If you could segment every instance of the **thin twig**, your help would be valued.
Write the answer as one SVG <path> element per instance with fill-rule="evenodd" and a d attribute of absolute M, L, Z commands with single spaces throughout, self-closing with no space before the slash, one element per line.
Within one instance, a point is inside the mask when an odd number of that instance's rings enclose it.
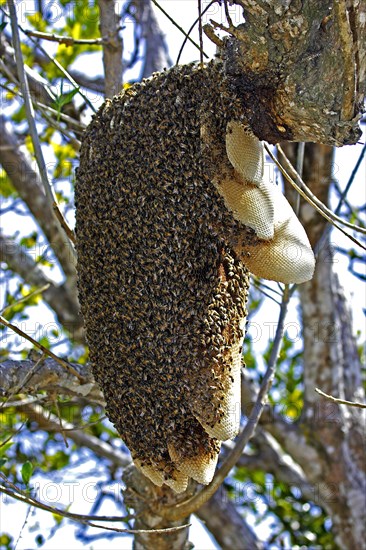
<path fill-rule="evenodd" d="M 0 323 L 9 328 L 19 335 L 30 341 L 33 345 L 39 349 L 45 354 L 51 357 L 76 377 L 82 382 L 84 383 L 84 378 L 67 362 L 56 355 L 50 350 L 35 340 L 16 326 L 9 322 L 4 318 L 0 315 Z"/>
<path fill-rule="evenodd" d="M 266 284 L 262 279 L 260 279 L 257 277 L 252 276 L 254 283 L 257 287 L 265 288 L 276 294 L 282 299 L 283 293 L 283 289 L 277 290 L 272 287 L 271 286 Z"/>
<path fill-rule="evenodd" d="M 199 35 L 200 55 L 200 62 L 201 68 L 203 65 L 203 40 L 202 21 L 202 11 L 201 0 L 198 0 L 198 15 Z"/>
<path fill-rule="evenodd" d="M 364 145 L 358 159 L 356 163 L 349 179 L 340 197 L 339 202 L 335 210 L 335 214 L 339 214 L 341 207 L 346 196 L 347 195 L 350 188 L 353 183 L 354 179 L 361 164 L 364 156 L 366 152 L 366 144 L 364 144 Z"/>
<path fill-rule="evenodd" d="M 178 25 L 174 19 L 161 7 L 157 1 L 158 0 L 151 0 L 152 2 L 172 23 L 186 38 L 188 40 L 199 50 L 200 50 L 200 46 L 186 33 L 182 27 Z M 208 58 L 209 57 L 204 51 L 203 53 L 204 57 Z"/>
<path fill-rule="evenodd" d="M 314 388 L 317 393 L 330 400 L 337 403 L 360 408 L 366 408 L 366 404 L 364 403 L 358 402 L 354 402 L 337 398 L 325 393 L 321 390 L 318 388 Z"/>
<path fill-rule="evenodd" d="M 15 486 L 0 472 L 0 476 L 6 483 L 15 488 L 11 490 L 6 487 L 0 485 L 0 492 L 1 492 L 24 503 L 27 503 L 38 508 L 83 524 L 102 529 L 123 533 L 129 533 L 133 534 L 144 533 L 169 533 L 189 527 L 191 524 L 186 524 L 181 526 L 168 528 L 158 529 L 139 530 L 110 528 L 105 526 L 98 525 L 93 523 L 88 520 L 89 516 L 87 515 L 74 514 L 58 508 L 47 505 L 31 497 Z M 123 522 L 127 518 L 122 517 L 118 517 L 90 516 L 93 517 L 93 521 L 104 521 Z M 131 515 L 127 517 L 131 520 Z"/>
<path fill-rule="evenodd" d="M 72 126 L 81 132 L 85 131 L 86 125 L 79 121 L 63 113 L 61 113 L 49 106 L 37 100 L 33 97 L 32 100 L 34 106 L 40 108 L 41 112 L 43 110 L 49 111 L 49 113 L 54 115 L 58 117 L 59 119 Z M 21 91 L 13 89 L 5 85 L 4 83 L 0 83 L 0 87 L 12 94 L 21 98 L 23 98 Z M 63 131 L 65 130 L 58 124 L 56 126 L 56 122 L 50 118 L 47 120 L 52 122 L 58 130 Z M 13 83 L 18 86 L 18 83 L 14 78 Z M 69 139 L 74 139 L 73 137 Z"/>
<path fill-rule="evenodd" d="M 50 283 L 48 283 L 42 287 L 38 289 L 36 289 L 20 299 L 11 304 L 6 306 L 0 313 L 2 315 L 4 315 L 6 311 L 26 301 L 30 298 L 35 296 L 36 295 L 41 294 L 50 287 Z"/>
<path fill-rule="evenodd" d="M 233 29 L 234 27 L 229 11 L 228 7 L 227 0 L 224 0 L 224 6 L 226 18 L 230 29 Z"/>
<path fill-rule="evenodd" d="M 78 153 L 81 147 L 81 142 L 77 138 L 73 136 L 69 130 L 68 130 L 62 125 L 57 121 L 50 116 L 44 109 L 40 108 L 40 111 L 45 119 L 49 125 L 57 130 L 67 138 L 74 149 Z M 69 232 L 73 233 L 71 229 L 67 226 Z"/>
<path fill-rule="evenodd" d="M 14 0 L 9 0 L 8 4 L 9 8 L 12 31 L 14 50 L 19 82 L 23 97 L 24 104 L 35 156 L 46 195 L 50 204 L 57 203 L 56 197 L 48 179 L 46 166 L 42 151 L 36 126 L 33 105 L 31 99 L 28 81 L 25 71 L 23 57 L 21 49 L 20 40 L 17 17 Z M 76 253 L 72 244 L 68 239 L 67 242 L 74 257 Z M 60 211 L 60 216 L 63 217 Z"/>
<path fill-rule="evenodd" d="M 27 36 L 42 39 L 49 41 L 67 45 L 67 46 L 71 46 L 77 44 L 92 45 L 96 45 L 100 46 L 107 40 L 103 38 L 87 39 L 75 39 L 71 37 L 35 31 L 29 30 L 24 30 L 24 32 Z"/>
<path fill-rule="evenodd" d="M 272 296 L 269 293 L 262 289 L 258 282 L 254 281 L 253 283 L 255 287 L 261 294 L 274 302 L 278 305 L 280 306 L 281 304 Z"/>
<path fill-rule="evenodd" d="M 265 407 L 268 394 L 275 375 L 275 369 L 282 342 L 284 332 L 286 315 L 290 298 L 293 292 L 293 288 L 285 285 L 277 327 L 275 336 L 268 363 L 267 369 L 262 381 L 255 404 L 244 428 L 238 438 L 233 449 L 216 473 L 212 482 L 191 498 L 173 507 L 161 507 L 157 509 L 158 514 L 168 520 L 175 521 L 188 516 L 198 510 L 219 488 L 231 470 L 235 465 L 241 456 L 245 446 L 254 434 L 260 418 Z"/>
<path fill-rule="evenodd" d="M 53 202 L 52 207 L 56 217 L 66 234 L 70 241 L 74 244 L 76 244 L 76 238 L 74 233 L 69 227 L 64 217 L 60 211 L 58 206 L 56 202 Z"/>
<path fill-rule="evenodd" d="M 343 191 L 341 192 L 338 204 L 335 210 L 335 214 L 339 214 L 342 206 L 343 202 L 345 202 L 346 197 L 352 185 L 358 170 L 362 162 L 364 156 L 366 152 L 366 143 L 362 149 L 361 153 L 353 169 L 350 177 Z M 317 244 L 316 250 L 320 250 L 322 247 L 325 241 L 329 235 L 331 228 L 329 224 L 325 229 Z"/>
<path fill-rule="evenodd" d="M 98 425 L 104 420 L 108 418 L 105 416 L 101 416 L 97 421 L 91 422 L 83 424 L 75 425 L 74 427 L 70 428 L 65 428 L 63 425 L 62 428 L 63 433 L 69 432 L 73 432 L 83 430 L 85 430 L 92 426 L 97 425 Z M 47 431 L 50 432 L 58 432 L 61 430 L 58 428 L 48 428 Z M 34 403 L 36 403 L 37 402 L 35 399 Z M 20 403 L 21 406 L 24 403 Z M 16 407 L 16 402 L 14 404 Z"/>
<path fill-rule="evenodd" d="M 305 183 L 292 165 L 279 144 L 277 144 L 277 148 L 283 158 L 285 168 L 279 163 L 278 158 L 276 163 L 291 185 L 322 215 L 327 219 L 323 214 L 324 213 L 330 218 L 353 230 L 366 235 L 366 228 L 353 224 L 339 217 L 314 195 L 310 189 Z M 268 153 L 273 160 L 275 158 L 268 148 L 266 147 Z M 287 169 L 289 173 L 286 172 Z"/>
<path fill-rule="evenodd" d="M 29 504 L 36 506 L 47 511 L 52 511 L 52 512 L 65 517 L 70 517 L 70 519 L 75 519 L 86 520 L 91 519 L 95 521 L 119 522 L 125 520 L 134 519 L 135 515 L 121 516 L 110 516 L 84 515 L 72 513 L 65 510 L 60 509 L 48 506 L 48 505 L 39 501 L 18 487 L 7 478 L 4 474 L 0 472 L 0 478 L 15 492 L 8 496 L 14 496 L 14 498 L 17 498 L 14 493 L 18 494 L 25 497 L 26 501 Z M 8 487 L 1 487 L 8 490 Z"/>
<path fill-rule="evenodd" d="M 303 142 L 299 142 L 301 143 L 298 143 L 297 155 L 296 164 L 296 171 L 302 179 L 303 175 L 303 167 L 304 159 L 305 147 L 305 143 Z M 295 212 L 298 217 L 300 209 L 301 195 L 297 194 L 296 197 Z"/>
<path fill-rule="evenodd" d="M 300 186 L 295 183 L 295 182 L 286 171 L 270 150 L 266 144 L 265 147 L 267 152 L 271 158 L 276 164 L 283 175 L 296 190 L 304 197 L 306 201 L 314 207 L 319 213 L 323 217 L 330 223 L 356 244 L 365 250 L 366 248 L 363 244 L 341 228 L 329 215 L 310 198 Z M 279 145 L 277 145 L 279 151 L 286 159 L 286 157 Z M 353 229 L 359 226 L 354 226 L 351 224 Z M 294 170 L 290 162 L 291 170 Z M 363 231 L 364 231 L 364 228 L 359 228 Z M 345 220 L 341 220 L 343 224 Z M 332 214 L 333 218 L 334 216 L 333 212 Z M 324 207 L 323 203 L 321 203 Z"/>
<path fill-rule="evenodd" d="M 95 108 L 88 98 L 82 91 L 80 87 L 64 67 L 52 56 L 41 46 L 39 42 L 30 36 L 29 38 L 36 48 L 38 48 L 43 54 L 48 59 L 52 62 L 69 81 L 77 91 L 79 95 L 83 98 L 86 104 L 96 113 L 96 109 Z M 19 29 L 25 34 L 27 34 L 26 30 L 16 21 L 17 29 Z M 0 6 L 1 11 L 8 17 L 12 17 Z M 13 4 L 13 0 L 9 0 L 9 5 L 11 1 Z M 19 38 L 19 32 L 18 35 Z"/>
<path fill-rule="evenodd" d="M 0 448 L 4 446 L 19 433 L 23 428 L 26 423 L 26 421 L 25 421 L 21 423 L 21 424 L 12 434 L 3 441 L 0 444 Z M 11 406 L 11 404 L 6 405 L 9 406 Z"/>
<path fill-rule="evenodd" d="M 54 394 L 53 397 L 54 397 L 53 400 L 54 404 L 57 414 L 58 417 L 60 430 L 59 431 L 61 434 L 66 448 L 70 447 L 69 446 L 65 433 L 63 425 L 62 418 L 57 399 L 57 395 Z"/>
<path fill-rule="evenodd" d="M 184 39 L 181 47 L 178 54 L 177 59 L 175 64 L 178 65 L 184 48 L 186 44 L 190 34 L 196 25 L 199 21 L 198 17 L 191 26 L 187 33 L 187 34 Z M 217 0 L 212 0 L 201 13 L 201 19 L 203 16 L 213 4 L 217 2 Z"/>
<path fill-rule="evenodd" d="M 35 101 L 36 106 L 37 106 L 41 109 L 43 109 L 49 111 L 49 113 L 54 115 L 58 117 L 61 121 L 63 121 L 67 124 L 71 125 L 78 130 L 82 132 L 86 129 L 86 125 L 79 121 L 63 113 L 60 113 L 56 110 L 49 106 L 37 101 Z"/>

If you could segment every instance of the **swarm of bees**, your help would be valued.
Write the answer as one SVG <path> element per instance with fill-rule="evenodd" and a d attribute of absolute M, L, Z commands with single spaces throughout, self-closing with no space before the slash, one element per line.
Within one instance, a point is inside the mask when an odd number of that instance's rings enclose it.
<path fill-rule="evenodd" d="M 268 245 L 259 231 L 243 205 L 237 209 L 228 182 L 235 181 L 248 191 L 247 184 L 260 190 L 263 173 L 258 169 L 263 153 L 260 143 L 246 128 L 243 107 L 218 61 L 204 66 L 194 64 L 176 67 L 133 86 L 103 105 L 86 131 L 82 149 L 76 189 L 79 296 L 86 327 L 94 375 L 105 396 L 107 413 L 130 450 L 136 466 L 157 485 L 166 484 L 178 493 L 186 489 L 189 477 L 207 485 L 214 474 L 221 442 L 235 436 L 239 428 L 241 358 L 249 281 L 248 265 L 255 272 L 257 251 Z M 231 143 L 238 132 L 242 140 L 238 157 Z M 273 227 L 274 214 L 270 202 L 268 212 Z M 242 162 L 242 147 L 250 162 Z M 248 200 L 259 200 L 254 190 Z"/>

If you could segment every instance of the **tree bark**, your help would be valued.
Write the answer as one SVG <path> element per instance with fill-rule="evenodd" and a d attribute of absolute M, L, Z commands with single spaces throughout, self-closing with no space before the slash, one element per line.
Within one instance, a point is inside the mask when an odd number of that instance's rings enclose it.
<path fill-rule="evenodd" d="M 145 530 L 161 529 L 182 526 L 186 525 L 187 527 L 168 533 L 156 533 L 152 532 L 135 534 L 133 550 L 189 550 L 194 547 L 188 542 L 189 526 L 189 518 L 183 518 L 177 521 L 165 520 L 154 512 L 154 503 L 161 505 L 163 503 L 168 506 L 174 506 L 181 501 L 192 495 L 193 485 L 183 493 L 178 495 L 166 486 L 158 487 L 151 483 L 133 464 L 124 471 L 123 480 L 127 486 L 124 492 L 124 501 L 127 506 L 133 508 L 137 517 L 133 528 Z"/>
<path fill-rule="evenodd" d="M 311 482 L 319 488 L 319 494 L 325 507 L 332 519 L 336 541 L 342 549 L 362 548 L 366 535 L 364 519 L 366 485 L 366 470 L 364 456 L 365 410 L 341 405 L 328 401 L 314 391 L 316 387 L 333 396 L 353 401 L 362 401 L 364 397 L 361 379 L 361 366 L 357 351 L 356 341 L 352 335 L 352 319 L 341 285 L 333 267 L 333 258 L 328 234 L 319 256 L 313 279 L 299 287 L 304 337 L 304 406 L 300 428 L 312 450 L 311 454 L 296 457 Z M 314 194 L 326 202 L 332 175 L 332 153 L 321 145 L 306 145 L 303 178 Z M 309 210 L 309 205 L 303 204 L 301 214 L 303 223 L 313 244 L 319 241 L 327 223 L 313 210 Z M 294 161 L 294 145 L 286 145 L 287 152 Z"/>
<path fill-rule="evenodd" d="M 238 512 L 234 504 L 230 499 L 224 488 L 222 486 L 219 491 L 215 493 L 211 499 L 207 502 L 198 510 L 197 515 L 205 524 L 207 528 L 215 538 L 217 542 L 223 550 L 231 550 L 235 549 L 246 550 L 262 550 L 264 546 Z"/>
<path fill-rule="evenodd" d="M 328 0 L 321 2 L 310 0 L 284 2 L 254 2 L 250 0 L 234 0 L 244 8 L 245 24 L 235 27 L 228 25 L 232 37 L 224 43 L 224 56 L 227 71 L 234 78 L 236 87 L 240 90 L 251 127 L 259 138 L 274 143 L 284 140 L 317 142 L 338 146 L 357 142 L 360 136 L 358 125 L 365 91 L 365 3 L 357 0 L 346 2 L 339 0 Z"/>
<path fill-rule="evenodd" d="M 142 33 L 145 43 L 145 51 L 144 62 L 142 72 L 142 78 L 148 78 L 155 72 L 161 71 L 165 68 L 167 68 L 172 64 L 168 54 L 168 50 L 164 35 L 159 26 L 150 0 L 135 0 L 134 5 L 136 9 L 136 22 L 141 25 Z"/>
<path fill-rule="evenodd" d="M 53 359 L 49 358 L 38 360 L 30 359 L 19 361 L 8 359 L 0 363 L 0 394 L 7 399 L 19 393 L 25 394 L 31 396 L 35 396 L 43 391 L 53 394 L 77 397 L 85 399 L 91 404 L 98 404 L 104 406 L 104 400 L 100 390 L 95 382 L 89 365 L 72 364 L 72 366 L 83 378 L 82 384 L 79 379 Z"/>
<path fill-rule="evenodd" d="M 98 0 L 100 15 L 100 32 L 102 37 L 106 39 L 106 42 L 103 46 L 103 59 L 105 79 L 105 98 L 111 98 L 121 91 L 122 83 L 122 61 L 123 45 L 120 33 L 120 23 L 119 18 L 115 12 L 116 4 L 114 0 Z"/>

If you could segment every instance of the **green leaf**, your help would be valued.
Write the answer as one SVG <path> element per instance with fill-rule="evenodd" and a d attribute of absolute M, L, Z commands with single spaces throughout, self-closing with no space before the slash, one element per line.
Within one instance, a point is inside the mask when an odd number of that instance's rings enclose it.
<path fill-rule="evenodd" d="M 10 441 L 0 446 L 0 456 L 4 456 L 7 450 L 13 445 L 13 441 Z"/>
<path fill-rule="evenodd" d="M 5 458 L 0 458 L 0 469 L 7 461 L 7 459 Z"/>
<path fill-rule="evenodd" d="M 55 103 L 61 107 L 71 102 L 74 96 L 78 93 L 80 88 L 78 87 L 65 94 L 61 94 L 57 99 L 55 102 Z"/>
<path fill-rule="evenodd" d="M 56 98 L 52 105 L 55 110 L 57 110 L 58 114 L 60 115 L 63 106 L 71 102 L 74 96 L 79 92 L 80 88 L 78 87 L 74 89 L 67 93 L 62 93 L 63 84 L 63 80 L 61 83 L 61 94 L 58 96 Z"/>
<path fill-rule="evenodd" d="M 4 170 L 0 170 L 0 190 L 1 196 L 5 197 L 3 198 L 15 197 L 17 193 L 11 182 L 10 178 L 7 175 Z"/>
<path fill-rule="evenodd" d="M 23 481 L 26 485 L 28 485 L 32 474 L 33 472 L 33 466 L 31 462 L 30 461 L 26 461 L 23 465 L 21 469 L 21 473 Z"/>
<path fill-rule="evenodd" d="M 0 32 L 2 32 L 5 28 L 7 26 L 7 22 L 2 22 L 0 25 Z"/>
<path fill-rule="evenodd" d="M 13 538 L 12 537 L 5 533 L 1 535 L 0 536 L 0 548 L 6 550 L 11 550 L 12 546 L 11 544 L 13 540 Z"/>

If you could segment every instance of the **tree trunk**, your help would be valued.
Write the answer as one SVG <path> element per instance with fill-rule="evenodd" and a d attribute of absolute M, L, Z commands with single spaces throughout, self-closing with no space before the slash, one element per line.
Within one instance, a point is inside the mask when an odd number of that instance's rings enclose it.
<path fill-rule="evenodd" d="M 301 430 L 315 454 L 295 457 L 310 480 L 318 489 L 321 501 L 332 519 L 336 541 L 342 549 L 362 548 L 366 537 L 364 514 L 366 499 L 366 471 L 364 457 L 365 410 L 338 404 L 327 400 L 315 392 L 315 387 L 335 397 L 359 402 L 363 397 L 360 362 L 355 339 L 352 335 L 352 318 L 341 285 L 333 267 L 333 257 L 328 233 L 319 255 L 313 279 L 299 287 L 304 335 L 304 406 L 301 424 Z M 322 145 L 306 144 L 303 178 L 314 194 L 326 203 L 332 174 L 332 150 Z M 313 246 L 318 243 L 327 223 L 305 202 L 300 209 L 302 220 Z M 297 144 L 286 144 L 283 148 L 294 164 Z"/>
<path fill-rule="evenodd" d="M 126 484 L 127 488 L 124 492 L 124 501 L 127 506 L 133 508 L 137 517 L 133 529 L 150 530 L 177 527 L 187 525 L 187 527 L 171 532 L 144 532 L 136 534 L 134 538 L 134 550 L 190 550 L 193 546 L 188 542 L 189 526 L 189 518 L 183 518 L 177 521 L 165 520 L 154 512 L 154 503 L 161 505 L 174 506 L 178 503 L 190 497 L 192 493 L 193 486 L 183 493 L 179 494 L 174 493 L 171 489 L 164 485 L 160 488 L 151 483 L 133 464 L 124 471 L 123 480 Z"/>

